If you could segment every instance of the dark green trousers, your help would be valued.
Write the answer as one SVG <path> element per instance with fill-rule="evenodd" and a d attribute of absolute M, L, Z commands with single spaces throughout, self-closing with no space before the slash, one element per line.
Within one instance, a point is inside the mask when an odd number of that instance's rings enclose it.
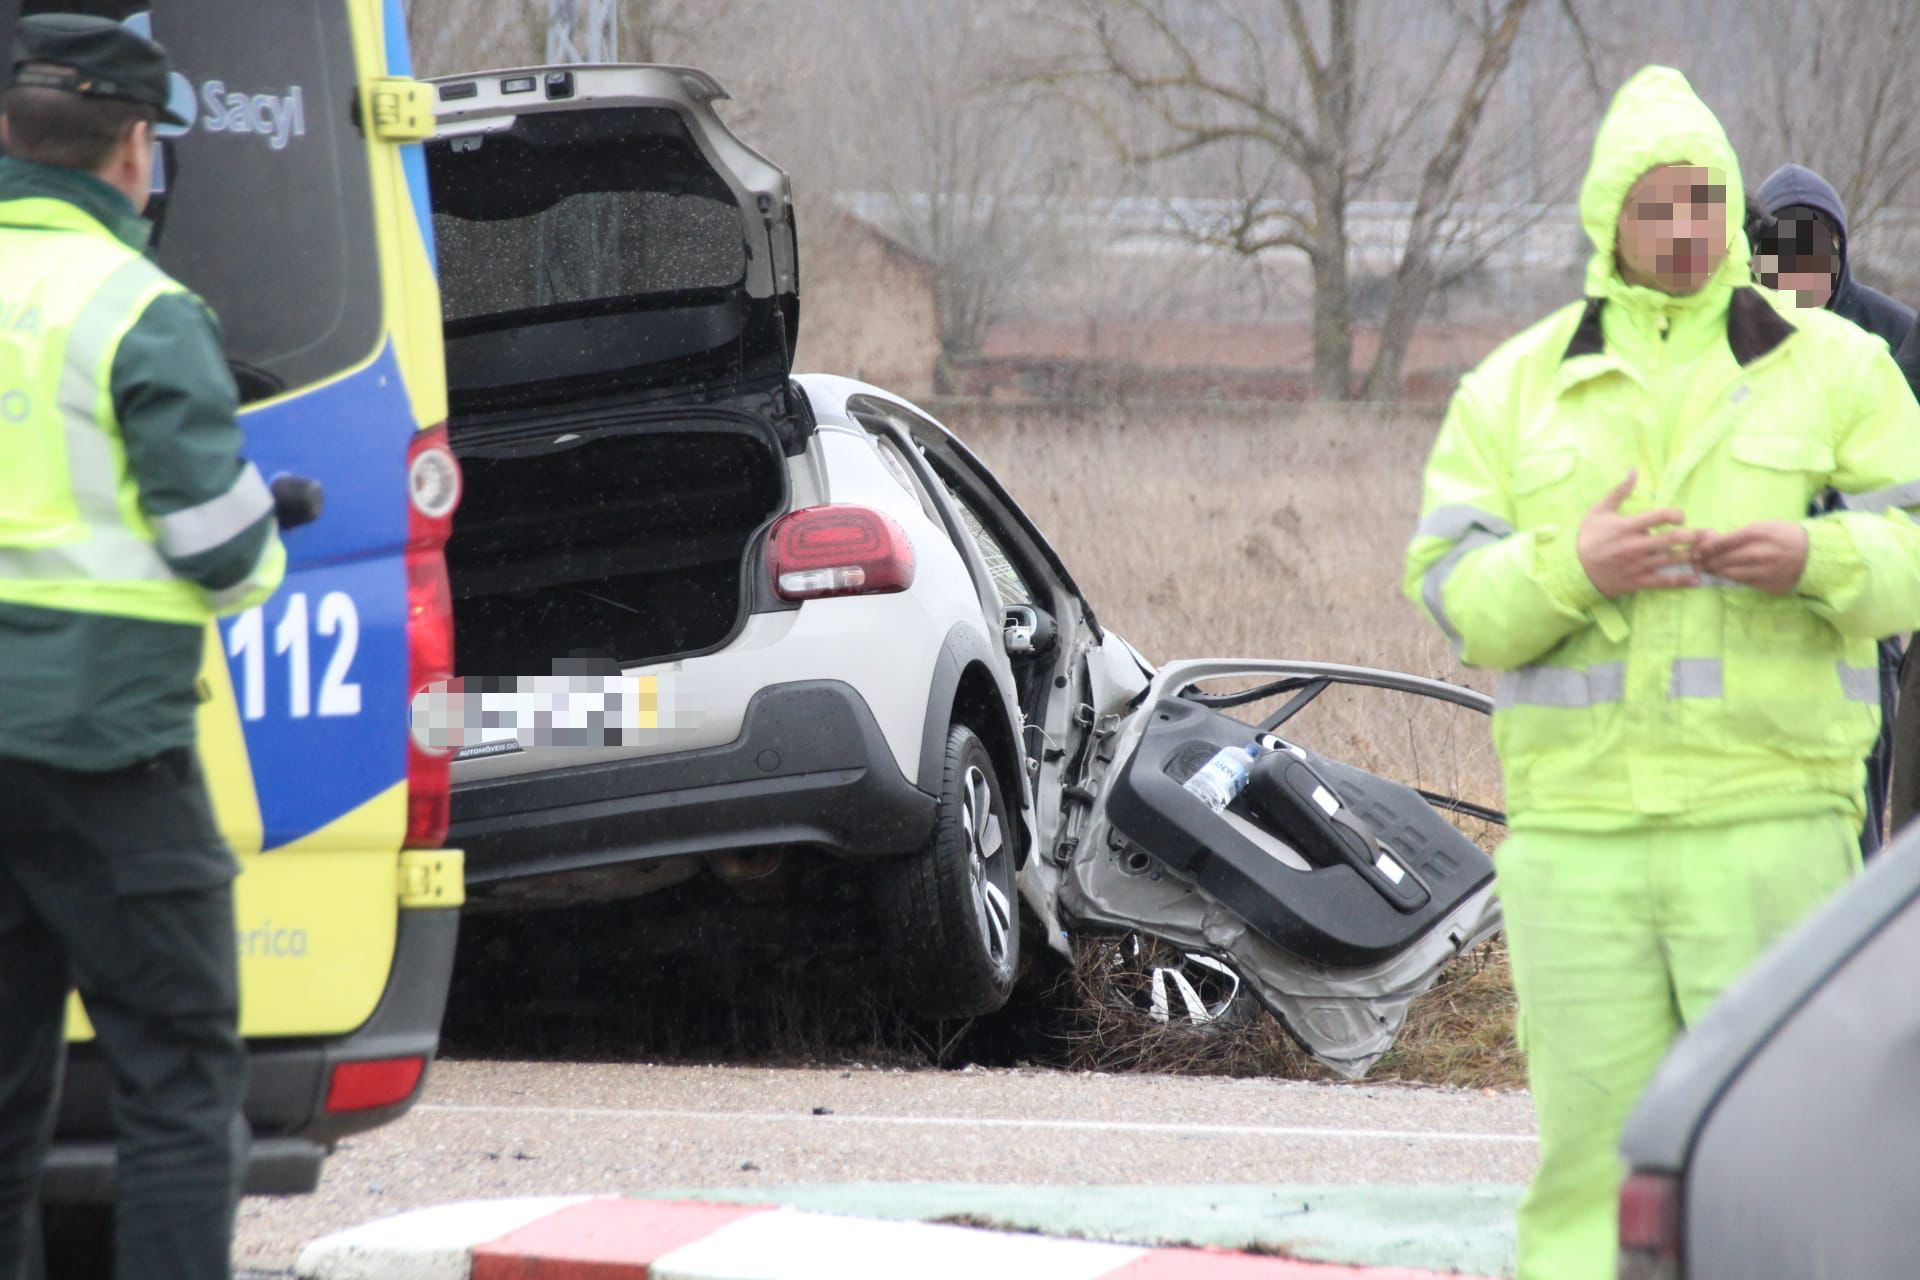
<path fill-rule="evenodd" d="M 123 770 L 83 774 L 0 757 L 0 1101 L 0 1280 L 23 1276 L 34 1237 L 39 1173 L 51 1136 L 64 1055 L 63 1012 L 67 992 L 78 988 L 110 1072 L 117 1157 L 116 1275 L 127 1280 L 223 1280 L 229 1276 L 233 1220 L 245 1164 L 246 1129 L 240 1115 L 247 1066 L 238 1030 L 238 982 L 231 883 L 238 865 L 217 831 L 193 752 L 177 749 Z"/>

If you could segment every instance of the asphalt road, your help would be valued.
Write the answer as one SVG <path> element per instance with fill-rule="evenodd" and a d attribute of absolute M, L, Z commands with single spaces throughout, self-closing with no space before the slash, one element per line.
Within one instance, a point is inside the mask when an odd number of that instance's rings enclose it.
<path fill-rule="evenodd" d="M 422 1104 L 398 1124 L 350 1141 L 329 1161 L 319 1192 L 311 1197 L 247 1200 L 240 1215 L 235 1261 L 247 1274 L 284 1276 L 307 1240 L 361 1222 L 449 1200 L 525 1195 L 866 1182 L 1037 1184 L 1515 1184 L 1528 1178 L 1534 1158 L 1530 1104 L 1525 1096 L 1383 1086 L 1328 1086 L 1275 1081 L 1102 1075 L 1033 1070 L 915 1071 L 835 1067 L 809 1070 L 472 1061 L 436 1065 Z"/>

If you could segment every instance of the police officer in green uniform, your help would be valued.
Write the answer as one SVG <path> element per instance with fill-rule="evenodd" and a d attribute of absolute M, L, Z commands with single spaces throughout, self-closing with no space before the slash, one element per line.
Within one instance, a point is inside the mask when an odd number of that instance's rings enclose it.
<path fill-rule="evenodd" d="M 125 1280 L 228 1277 L 234 1212 L 246 1159 L 232 883 L 239 867 L 216 827 L 195 752 L 196 681 L 213 616 L 258 604 L 278 586 L 285 564 L 268 485 L 241 457 L 236 392 L 211 312 L 145 256 L 155 122 L 181 123 L 168 111 L 169 65 L 161 47 L 105 19 L 59 14 L 20 21 L 11 83 L 0 110 L 0 464 L 0 1280 L 24 1275 L 61 1069 L 66 993 L 78 989 L 111 1075 L 117 1140 L 116 1271 Z"/>

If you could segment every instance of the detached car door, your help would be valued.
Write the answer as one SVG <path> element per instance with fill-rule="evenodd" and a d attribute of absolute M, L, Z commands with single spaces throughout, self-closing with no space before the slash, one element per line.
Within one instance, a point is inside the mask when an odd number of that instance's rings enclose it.
<path fill-rule="evenodd" d="M 1019 690 L 1040 851 L 1020 869 L 1021 894 L 1057 950 L 1073 932 L 1144 933 L 1228 967 L 1316 1058 L 1349 1077 L 1362 1076 L 1395 1041 L 1411 1000 L 1429 987 L 1446 964 L 1500 929 L 1491 860 L 1435 806 L 1499 823 L 1503 814 L 1377 777 L 1275 736 L 1318 694 L 1337 684 L 1369 686 L 1491 714 L 1491 700 L 1472 690 L 1400 673 L 1304 661 L 1186 660 L 1156 672 L 1123 638 L 1103 628 L 1057 553 L 980 460 L 946 430 L 927 423 L 911 434 L 991 560 L 1017 568 L 1026 602 L 1009 613 L 1007 638 Z M 1182 785 L 1222 748 L 1244 746 L 1265 734 L 1276 745 L 1256 763 L 1248 790 L 1218 814 Z M 1284 696 L 1290 700 L 1258 722 L 1234 715 Z"/>
<path fill-rule="evenodd" d="M 1491 859 L 1438 810 L 1437 804 L 1496 821 L 1496 812 L 1435 796 L 1331 759 L 1283 737 L 1287 721 L 1318 693 L 1335 684 L 1371 686 L 1488 712 L 1489 700 L 1471 690 L 1399 673 L 1310 662 L 1201 660 L 1175 662 L 1153 675 L 1145 690 L 1089 731 L 1111 737 L 1103 749 L 1085 752 L 1089 775 L 1067 784 L 1093 796 L 1086 821 L 1056 891 L 1062 917 L 1082 925 L 1142 931 L 1225 962 L 1316 1058 L 1349 1077 L 1360 1077 L 1393 1044 L 1412 998 L 1428 988 L 1446 964 L 1499 930 Z M 1261 742 L 1246 790 L 1218 813 L 1183 785 L 1223 748 L 1241 748 Z M 1257 724 L 1229 713 L 1289 694 L 1293 699 Z M 1205 693 L 1211 684 L 1234 685 L 1230 693 Z"/>

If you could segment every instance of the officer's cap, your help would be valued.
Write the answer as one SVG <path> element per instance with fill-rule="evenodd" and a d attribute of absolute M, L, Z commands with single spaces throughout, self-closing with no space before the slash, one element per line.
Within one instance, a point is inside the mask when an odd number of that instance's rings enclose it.
<path fill-rule="evenodd" d="M 108 19 L 78 14 L 51 13 L 24 17 L 18 23 L 13 53 L 14 85 L 61 90 L 91 97 L 139 103 L 155 108 L 161 121 L 179 126 L 189 123 L 168 108 L 170 65 L 163 47 Z M 25 63 L 42 64 L 22 71 Z"/>

